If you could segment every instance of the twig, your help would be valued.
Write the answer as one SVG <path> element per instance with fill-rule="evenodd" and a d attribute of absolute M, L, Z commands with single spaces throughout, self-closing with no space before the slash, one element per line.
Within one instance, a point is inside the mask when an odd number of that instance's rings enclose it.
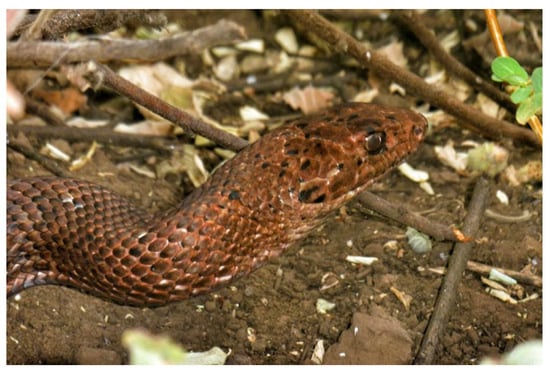
<path fill-rule="evenodd" d="M 20 125 L 7 125 L 7 134 L 12 138 L 21 132 L 27 135 L 33 135 L 42 138 L 60 138 L 72 142 L 90 142 L 94 141 L 113 146 L 124 146 L 153 149 L 162 153 L 167 153 L 170 144 L 165 137 L 155 136 L 148 136 L 125 133 L 114 132 L 109 128 L 90 128 L 86 129 L 82 128 L 42 126 Z"/>
<path fill-rule="evenodd" d="M 443 280 L 435 306 L 419 350 L 415 359 L 414 364 L 432 364 L 435 357 L 436 348 L 439 344 L 440 339 L 456 301 L 456 293 L 473 246 L 473 242 L 468 243 L 456 243 L 449 261 L 447 273 Z M 489 191 L 488 182 L 483 178 L 479 178 L 475 186 L 465 219 L 463 231 L 469 236 L 474 236 L 478 230 L 486 203 Z"/>
<path fill-rule="evenodd" d="M 486 21 L 489 32 L 497 55 L 500 56 L 509 56 L 508 51 L 506 47 L 497 17 L 494 9 L 485 9 Z"/>
<path fill-rule="evenodd" d="M 484 264 L 473 261 L 467 261 L 467 270 L 480 274 L 484 275 L 488 275 L 493 268 L 515 279 L 519 282 L 525 284 L 532 285 L 541 288 L 543 284 L 542 277 L 532 274 L 524 273 L 508 269 L 498 268 Z"/>
<path fill-rule="evenodd" d="M 381 15 L 385 12 L 384 10 L 368 9 L 346 9 L 342 10 L 330 9 L 323 9 L 318 11 L 324 16 L 331 19 L 339 19 L 355 21 L 364 21 L 370 19 L 381 20 Z"/>
<path fill-rule="evenodd" d="M 299 87 L 314 86 L 319 87 L 326 86 L 341 90 L 344 85 L 348 83 L 353 83 L 357 81 L 357 77 L 352 74 L 340 75 L 342 74 L 335 74 L 307 80 L 301 79 L 296 75 L 285 72 L 280 74 L 271 74 L 268 76 L 258 76 L 255 82 L 251 83 L 247 78 L 230 81 L 226 83 L 227 89 L 230 92 L 250 89 L 257 93 L 271 92 L 292 87 Z"/>
<path fill-rule="evenodd" d="M 163 27 L 167 22 L 165 15 L 157 11 L 141 10 L 126 10 L 122 9 L 112 10 L 90 10 L 82 9 L 80 10 L 58 10 L 45 24 L 42 30 L 42 37 L 49 40 L 57 39 L 69 32 L 83 30 L 88 30 L 93 29 L 99 32 L 105 33 L 118 28 L 124 25 L 132 26 L 137 25 L 153 27 Z M 22 33 L 36 19 L 36 15 L 29 15 L 17 30 L 16 35 Z"/>
<path fill-rule="evenodd" d="M 67 42 L 7 42 L 7 68 L 36 67 L 49 67 L 55 63 L 75 63 L 93 60 L 103 62 L 115 60 L 127 60 L 152 62 L 180 55 L 199 54 L 206 48 L 216 45 L 232 43 L 246 39 L 246 35 L 244 29 L 236 23 L 220 19 L 216 24 L 185 33 L 181 35 L 159 40 L 115 40 Z"/>
<path fill-rule="evenodd" d="M 41 118 L 49 124 L 55 126 L 61 127 L 65 127 L 65 124 L 62 118 L 61 118 L 55 113 L 51 110 L 49 106 L 43 103 L 37 101 L 27 96 L 25 99 L 26 107 L 27 111 L 36 115 Z"/>
<path fill-rule="evenodd" d="M 486 9 L 485 12 L 487 25 L 497 56 L 509 56 L 508 52 L 496 14 L 496 12 L 492 9 Z M 536 135 L 541 145 L 542 143 L 542 132 L 543 134 L 542 125 L 539 119 L 536 115 L 532 115 L 528 120 L 529 125 L 533 131 Z"/>
<path fill-rule="evenodd" d="M 358 200 L 366 207 L 403 224 L 414 228 L 429 235 L 439 241 L 443 240 L 458 241 L 464 241 L 460 237 L 455 234 L 455 230 L 449 226 L 437 223 L 415 213 L 410 212 L 402 205 L 394 205 L 374 194 L 366 191 L 359 195 Z"/>
<path fill-rule="evenodd" d="M 40 154 L 35 150 L 24 145 L 16 141 L 11 140 L 7 146 L 22 154 L 29 159 L 33 160 L 37 162 L 43 167 L 52 173 L 59 177 L 70 177 L 70 173 L 62 168 L 54 161 Z"/>
<path fill-rule="evenodd" d="M 417 37 L 420 41 L 428 50 L 450 73 L 467 82 L 480 91 L 503 106 L 511 112 L 516 112 L 516 106 L 510 99 L 509 95 L 502 91 L 479 76 L 472 71 L 444 49 L 436 37 L 432 30 L 426 27 L 420 17 L 412 11 L 392 12 L 392 16 L 402 25 L 409 28 Z"/>
<path fill-rule="evenodd" d="M 318 37 L 322 39 L 340 53 L 352 56 L 365 68 L 369 68 L 379 75 L 392 80 L 404 87 L 408 92 L 422 98 L 436 106 L 440 107 L 449 113 L 461 119 L 460 124 L 466 128 L 478 131 L 491 138 L 499 139 L 504 136 L 529 143 L 537 147 L 541 146 L 536 135 L 531 131 L 508 122 L 496 119 L 483 114 L 437 88 L 427 83 L 422 79 L 414 74 L 397 66 L 391 62 L 383 55 L 365 46 L 346 33 L 340 30 L 328 21 L 313 11 L 305 10 L 290 10 L 285 12 L 291 19 L 297 27 L 313 32 Z"/>
<path fill-rule="evenodd" d="M 485 275 L 489 276 L 492 270 L 494 269 L 511 277 L 517 280 L 517 282 L 542 288 L 543 282 L 541 277 L 534 274 L 525 273 L 503 268 L 492 266 L 481 263 L 475 261 L 469 260 L 466 267 L 467 270 L 481 275 Z M 431 272 L 438 274 L 445 275 L 446 270 L 435 270 Z"/>
<path fill-rule="evenodd" d="M 201 120 L 196 118 L 156 97 L 118 75 L 106 66 L 98 63 L 91 62 L 84 65 L 85 71 L 84 75 L 91 81 L 93 86 L 98 87 L 102 84 L 107 85 L 118 93 L 131 99 L 132 100 L 180 127 L 189 134 L 194 133 L 201 135 L 226 148 L 236 151 L 240 150 L 248 144 L 246 140 L 209 125 Z"/>
<path fill-rule="evenodd" d="M 25 32 L 20 36 L 20 41 L 24 41 L 39 40 L 42 38 L 44 25 L 47 23 L 50 18 L 54 15 L 56 11 L 51 9 L 44 9 L 46 10 L 41 10 L 35 20 Z"/>
<path fill-rule="evenodd" d="M 515 223 L 524 222 L 528 221 L 532 217 L 531 213 L 527 210 L 522 211 L 522 215 L 515 215 L 511 216 L 502 214 L 487 208 L 484 215 L 495 220 L 502 223 Z"/>

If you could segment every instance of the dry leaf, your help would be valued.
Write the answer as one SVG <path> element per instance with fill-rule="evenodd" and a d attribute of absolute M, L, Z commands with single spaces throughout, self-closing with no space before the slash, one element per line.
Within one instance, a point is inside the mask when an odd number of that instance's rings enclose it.
<path fill-rule="evenodd" d="M 32 92 L 33 97 L 40 99 L 50 104 L 58 107 L 65 115 L 69 115 L 83 106 L 87 101 L 87 97 L 78 90 L 72 87 L 60 90 L 50 90 L 34 89 Z"/>
<path fill-rule="evenodd" d="M 477 94 L 476 99 L 476 103 L 480 108 L 483 113 L 491 117 L 502 119 L 506 114 L 505 110 L 502 110 L 498 104 L 486 96 L 482 94 Z"/>
<path fill-rule="evenodd" d="M 508 14 L 502 13 L 497 16 L 497 17 L 501 30 L 503 34 L 515 33 L 521 31 L 524 27 L 524 23 L 516 20 L 513 16 L 512 16 Z"/>
<path fill-rule="evenodd" d="M 8 79 L 7 83 L 6 98 L 6 104 L 8 117 L 13 120 L 17 121 L 23 118 L 25 114 L 25 101 L 23 97 L 20 92 L 16 89 L 12 83 Z"/>
<path fill-rule="evenodd" d="M 406 67 L 408 62 L 404 55 L 403 50 L 403 43 L 399 41 L 395 41 L 379 49 L 378 52 L 383 54 L 395 64 L 401 67 Z"/>
<path fill-rule="evenodd" d="M 529 162 L 523 166 L 519 169 L 517 169 L 512 165 L 508 166 L 503 172 L 503 177 L 507 180 L 510 185 L 515 186 L 519 186 L 520 184 L 527 183 L 542 182 L 542 162 L 538 160 L 534 160 Z"/>
<path fill-rule="evenodd" d="M 290 91 L 285 93 L 282 99 L 294 109 L 300 109 L 305 114 L 315 113 L 330 106 L 330 103 L 334 97 L 333 93 L 309 86 L 303 89 L 299 88 L 294 88 Z"/>
<path fill-rule="evenodd" d="M 118 72 L 121 76 L 150 93 L 181 109 L 187 110 L 192 108 L 192 88 L 193 82 L 182 75 L 177 70 L 162 62 L 152 65 L 139 65 L 122 68 Z M 164 119 L 139 105 L 136 105 L 144 117 L 150 119 L 158 121 L 163 121 Z"/>
<path fill-rule="evenodd" d="M 454 169 L 460 173 L 464 172 L 466 168 L 468 155 L 464 152 L 457 152 L 454 148 L 454 144 L 451 140 L 444 146 L 435 146 L 434 150 L 438 159 L 444 164 Z"/>
<path fill-rule="evenodd" d="M 224 57 L 218 62 L 214 68 L 214 73 L 220 80 L 224 81 L 228 81 L 238 76 L 240 72 L 239 66 L 235 55 L 229 55 Z"/>
<path fill-rule="evenodd" d="M 403 292 L 392 286 L 391 288 L 390 286 L 390 290 L 396 297 L 404 306 L 406 311 L 409 311 L 411 302 L 412 302 L 413 297 L 409 295 L 404 292 Z"/>
<path fill-rule="evenodd" d="M 275 35 L 275 39 L 283 49 L 289 53 L 296 54 L 298 51 L 298 43 L 296 37 L 292 28 L 286 27 L 277 31 Z"/>
<path fill-rule="evenodd" d="M 141 122 L 129 125 L 124 123 L 119 123 L 114 129 L 116 132 L 134 134 L 144 135 L 159 136 L 168 136 L 173 134 L 177 128 L 169 122 L 163 121 L 154 121 L 146 120 Z"/>
<path fill-rule="evenodd" d="M 508 150 L 492 142 L 486 142 L 468 151 L 467 166 L 471 171 L 484 173 L 492 177 L 499 173 L 506 168 L 509 155 Z"/>

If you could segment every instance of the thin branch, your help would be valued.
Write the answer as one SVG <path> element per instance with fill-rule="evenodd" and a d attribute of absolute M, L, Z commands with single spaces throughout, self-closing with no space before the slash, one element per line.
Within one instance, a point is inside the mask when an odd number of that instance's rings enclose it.
<path fill-rule="evenodd" d="M 17 141 L 12 140 L 8 143 L 8 147 L 22 154 L 27 158 L 33 160 L 37 162 L 44 168 L 59 177 L 70 177 L 70 173 L 61 167 L 54 161 L 44 156 L 39 153 L 34 149 L 26 146 Z"/>
<path fill-rule="evenodd" d="M 509 56 L 507 49 L 496 13 L 493 9 L 485 9 L 486 21 L 487 25 L 497 56 Z M 536 115 L 532 115 L 528 121 L 529 125 L 536 135 L 540 143 L 542 144 L 542 132 L 543 134 L 542 125 L 539 119 Z"/>
<path fill-rule="evenodd" d="M 255 94 L 270 92 L 287 89 L 291 87 L 305 87 L 310 86 L 321 87 L 326 86 L 342 91 L 344 85 L 357 82 L 357 77 L 353 74 L 347 74 L 343 75 L 339 73 L 327 76 L 317 77 L 310 80 L 304 80 L 292 73 L 285 72 L 278 74 L 271 74 L 263 76 L 257 76 L 254 82 L 250 83 L 248 78 L 238 79 L 226 83 L 228 92 L 247 90 L 252 90 Z"/>
<path fill-rule="evenodd" d="M 392 12 L 392 16 L 402 25 L 410 29 L 434 57 L 444 66 L 447 71 L 466 82 L 503 106 L 511 112 L 516 112 L 516 106 L 510 99 L 509 95 L 488 82 L 472 71 L 444 49 L 435 35 L 432 30 L 428 28 L 420 17 L 412 11 Z"/>
<path fill-rule="evenodd" d="M 42 35 L 44 39 L 52 40 L 60 38 L 67 33 L 76 31 L 89 30 L 93 29 L 100 33 L 106 33 L 125 25 L 132 27 L 136 25 L 152 27 L 161 27 L 166 25 L 167 21 L 166 16 L 162 13 L 158 11 L 142 10 L 126 10 L 122 9 L 112 10 L 91 10 L 81 9 L 79 10 L 58 10 L 44 25 L 42 31 Z M 16 35 L 21 34 L 34 22 L 37 17 L 35 14 L 30 14 L 17 30 Z"/>
<path fill-rule="evenodd" d="M 541 145 L 536 135 L 531 131 L 508 122 L 496 119 L 485 115 L 444 92 L 440 89 L 427 83 L 416 75 L 395 65 L 383 55 L 365 46 L 346 33 L 342 31 L 315 12 L 307 10 L 290 10 L 285 12 L 298 28 L 312 32 L 331 46 L 338 52 L 354 57 L 364 68 L 368 68 L 381 76 L 394 81 L 402 86 L 410 93 L 422 98 L 436 106 L 440 107 L 449 113 L 461 119 L 460 124 L 466 128 L 478 131 L 491 138 L 499 139 L 503 137 L 508 137 L 540 147 Z"/>
<path fill-rule="evenodd" d="M 447 273 L 443 280 L 435 306 L 427 328 L 423 338 L 421 346 L 417 354 L 414 364 L 433 364 L 436 350 L 450 315 L 455 305 L 457 292 L 463 273 L 466 268 L 468 259 L 470 255 L 474 242 L 467 243 L 456 243 L 449 261 Z M 487 181 L 483 178 L 479 178 L 475 186 L 464 223 L 463 232 L 469 236 L 475 236 L 479 228 L 489 192 L 489 186 Z"/>
<path fill-rule="evenodd" d="M 46 10 L 41 10 L 35 20 L 25 32 L 20 36 L 20 41 L 24 41 L 39 40 L 42 38 L 44 25 L 46 24 L 51 17 L 55 14 L 56 10 L 48 9 L 44 9 Z"/>
<path fill-rule="evenodd" d="M 395 205 L 387 201 L 372 193 L 365 191 L 359 195 L 358 200 L 366 207 L 379 213 L 388 218 L 395 220 L 404 225 L 410 226 L 420 231 L 425 233 L 439 241 L 445 240 L 454 241 L 462 241 L 465 239 L 455 232 L 456 230 L 449 226 L 437 223 L 415 213 L 410 212 L 402 205 Z"/>
<path fill-rule="evenodd" d="M 7 42 L 7 68 L 38 67 L 49 67 L 54 64 L 86 62 L 92 60 L 104 62 L 116 60 L 128 60 L 150 62 L 156 61 L 180 55 L 199 54 L 206 48 L 216 45 L 233 43 L 246 39 L 245 30 L 239 25 L 231 21 L 221 20 L 216 24 L 185 33 L 181 35 L 159 40 L 112 40 L 67 42 Z"/>
<path fill-rule="evenodd" d="M 58 138 L 66 140 L 70 142 L 90 142 L 94 141 L 112 146 L 123 146 L 153 149 L 165 154 L 172 143 L 164 137 L 139 135 L 133 134 L 116 132 L 108 128 L 93 128 L 83 129 L 85 128 L 43 126 L 27 125 L 7 125 L 7 134 L 12 138 L 19 133 L 23 133 L 26 135 L 32 135 L 41 138 Z"/>
<path fill-rule="evenodd" d="M 125 96 L 180 127 L 189 134 L 191 133 L 198 134 L 211 140 L 219 145 L 232 150 L 237 151 L 245 147 L 248 143 L 247 141 L 210 125 L 169 104 L 135 85 L 112 71 L 108 67 L 98 63 L 91 62 L 83 66 L 85 69 L 84 75 L 91 81 L 93 86 L 98 87 L 103 84 L 111 88 L 121 95 Z"/>
<path fill-rule="evenodd" d="M 32 98 L 28 96 L 25 98 L 26 108 L 28 112 L 36 115 L 41 118 L 47 123 L 54 126 L 61 127 L 65 127 L 65 123 L 62 118 L 57 115 L 49 106 Z"/>
<path fill-rule="evenodd" d="M 497 55 L 500 56 L 508 56 L 509 54 L 505 44 L 498 20 L 494 9 L 485 9 L 486 21 L 489 32 Z"/>
<path fill-rule="evenodd" d="M 495 269 L 515 279 L 520 283 L 531 285 L 541 288 L 543 284 L 542 277 L 532 274 L 525 273 L 503 268 L 498 268 L 484 264 L 473 261 L 467 261 L 467 270 L 480 274 L 485 275 L 489 275 L 492 269 Z"/>

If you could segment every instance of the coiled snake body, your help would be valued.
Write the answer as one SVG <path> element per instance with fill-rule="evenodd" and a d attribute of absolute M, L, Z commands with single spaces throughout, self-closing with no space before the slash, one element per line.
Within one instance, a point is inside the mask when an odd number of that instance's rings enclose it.
<path fill-rule="evenodd" d="M 48 177 L 41 177 L 15 180 L 8 183 L 7 198 L 7 291 L 9 296 L 34 285 L 49 284 L 67 285 L 122 304 L 145 306 L 161 305 L 211 291 L 248 273 L 280 253 L 319 224 L 327 214 L 341 206 L 416 149 L 424 136 L 427 121 L 420 115 L 408 110 L 361 103 L 350 103 L 332 109 L 322 114 L 295 120 L 267 134 L 220 167 L 204 185 L 192 192 L 177 208 L 159 215 L 152 215 L 133 206 L 130 202 L 102 187 L 85 181 Z"/>

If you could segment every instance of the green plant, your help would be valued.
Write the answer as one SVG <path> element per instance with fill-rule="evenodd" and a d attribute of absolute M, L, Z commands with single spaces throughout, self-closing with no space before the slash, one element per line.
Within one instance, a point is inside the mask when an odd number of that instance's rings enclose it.
<path fill-rule="evenodd" d="M 542 113 L 542 67 L 536 67 L 530 77 L 527 71 L 514 59 L 507 56 L 496 57 L 491 66 L 492 72 L 492 80 L 499 82 L 504 82 L 512 86 L 513 91 L 510 97 L 513 102 L 519 106 L 516 112 L 516 120 L 521 124 L 526 124 L 530 117 Z"/>

